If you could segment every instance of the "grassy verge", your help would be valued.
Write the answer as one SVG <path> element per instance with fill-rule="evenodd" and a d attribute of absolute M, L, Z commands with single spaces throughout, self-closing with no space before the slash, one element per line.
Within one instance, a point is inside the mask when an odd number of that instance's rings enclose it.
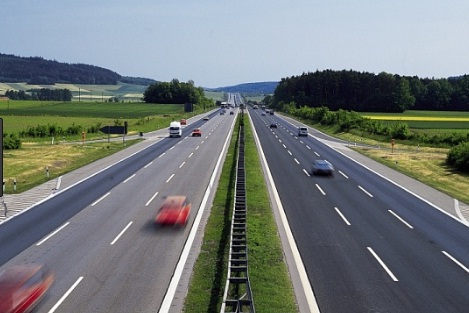
<path fill-rule="evenodd" d="M 24 144 L 23 148 L 14 150 L 4 150 L 3 158 L 4 166 L 3 173 L 6 194 L 20 193 L 45 182 L 112 154 L 120 150 L 125 149 L 139 140 L 129 140 L 124 143 L 120 142 L 100 143 L 72 144 L 48 145 L 29 143 Z M 14 180 L 17 180 L 17 191 L 14 190 Z M 48 178 L 46 174 L 46 167 L 50 173 Z"/>
<path fill-rule="evenodd" d="M 252 133 L 249 123 L 245 123 L 245 132 L 246 136 L 245 145 L 246 181 L 248 214 L 247 218 L 248 226 L 249 272 L 253 293 L 255 307 L 258 312 L 297 312 L 292 286 L 283 256 L 281 245 L 274 217 L 270 207 L 269 198 Z M 238 130 L 237 124 L 222 171 L 217 191 L 206 228 L 200 254 L 194 268 L 188 294 L 186 298 L 184 312 L 219 312 L 221 305 L 227 272 L 230 228 L 234 193 L 235 173 Z"/>

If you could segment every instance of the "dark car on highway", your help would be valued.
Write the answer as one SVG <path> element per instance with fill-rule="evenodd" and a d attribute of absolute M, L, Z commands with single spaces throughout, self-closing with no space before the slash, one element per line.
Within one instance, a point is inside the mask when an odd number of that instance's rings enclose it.
<path fill-rule="evenodd" d="M 332 164 L 326 160 L 315 160 L 313 163 L 311 173 L 314 175 L 324 175 L 333 176 L 334 174 L 334 168 Z"/>

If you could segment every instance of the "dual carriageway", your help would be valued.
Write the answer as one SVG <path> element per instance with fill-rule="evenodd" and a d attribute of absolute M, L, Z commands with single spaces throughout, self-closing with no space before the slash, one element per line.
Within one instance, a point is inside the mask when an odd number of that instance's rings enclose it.
<path fill-rule="evenodd" d="M 319 133 L 303 138 L 296 137 L 296 122 L 276 115 L 261 116 L 261 110 L 249 110 L 271 181 L 271 197 L 274 208 L 280 208 L 286 218 L 279 217 L 279 231 L 290 230 L 293 240 L 284 240 L 286 258 L 291 271 L 301 312 L 462 312 L 469 307 L 469 260 L 468 227 L 432 204 L 347 155 L 348 149 Z M 220 115 L 215 112 L 208 121 L 195 120 L 184 130 L 182 139 L 170 139 L 161 134 L 147 141 L 142 150 L 116 162 L 86 179 L 70 185 L 43 203 L 0 226 L 1 269 L 20 263 L 45 263 L 56 273 L 56 282 L 45 299 L 39 305 L 36 312 L 179 312 L 190 275 L 190 263 L 194 262 L 216 184 L 217 170 L 237 115 Z M 182 230 L 167 229 L 155 231 L 152 224 L 155 211 L 165 196 L 176 192 L 188 196 L 194 209 L 187 227 Z M 336 166 L 336 175 L 332 178 L 311 176 L 309 172 L 313 159 L 326 159 Z M 202 137 L 190 138 L 191 128 L 202 128 Z M 180 271 L 179 290 L 174 284 L 175 271 Z M 178 270 L 178 262 L 185 254 L 188 261 Z M 270 128 L 271 122 L 278 123 L 278 129 Z"/>

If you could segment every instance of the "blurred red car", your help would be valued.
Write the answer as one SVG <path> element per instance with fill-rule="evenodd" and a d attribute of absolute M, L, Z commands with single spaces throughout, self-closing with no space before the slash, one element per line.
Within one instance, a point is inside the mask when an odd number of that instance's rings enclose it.
<path fill-rule="evenodd" d="M 192 133 L 193 138 L 195 136 L 199 136 L 199 138 L 202 134 L 202 132 L 200 128 L 195 128 Z"/>
<path fill-rule="evenodd" d="M 0 273 L 0 313 L 11 313 L 30 312 L 39 302 L 53 283 L 54 279 L 54 275 L 43 265 L 29 265 L 25 266 L 14 266 Z"/>
<path fill-rule="evenodd" d="M 181 119 L 180 122 L 181 125 L 187 125 L 187 120 L 185 119 Z"/>
<path fill-rule="evenodd" d="M 185 196 L 168 196 L 164 201 L 156 216 L 155 223 L 157 225 L 174 225 L 185 226 L 187 222 L 190 213 L 191 205 Z"/>

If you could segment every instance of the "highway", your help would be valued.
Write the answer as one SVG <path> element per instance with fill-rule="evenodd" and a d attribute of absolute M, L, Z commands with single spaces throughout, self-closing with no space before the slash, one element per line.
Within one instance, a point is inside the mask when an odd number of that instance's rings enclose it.
<path fill-rule="evenodd" d="M 275 115 L 263 115 L 261 109 L 255 110 L 249 109 L 250 113 L 297 246 L 321 312 L 466 312 L 469 307 L 469 228 L 463 224 L 354 161 L 344 156 L 341 152 L 312 137 L 298 137 L 296 126 Z M 314 159 L 326 159 L 334 165 L 336 171 L 333 178 L 310 175 L 311 165 Z M 277 123 L 278 128 L 270 128 L 272 122 Z"/>
<path fill-rule="evenodd" d="M 199 120 L 186 127 L 181 138 L 164 138 L 157 140 L 141 151 L 128 157 L 57 194 L 46 201 L 1 225 L 0 230 L 0 271 L 13 265 L 36 263 L 46 264 L 55 274 L 55 284 L 34 312 L 158 312 L 161 306 L 177 264 L 192 227 L 199 209 L 206 209 L 202 204 L 210 179 L 232 129 L 236 115 L 220 115 L 216 110 L 207 121 Z M 153 223 L 157 210 L 167 195 L 186 195 L 193 205 L 187 227 L 155 227 Z M 191 130 L 199 126 L 202 131 L 202 137 L 190 137 Z"/>

